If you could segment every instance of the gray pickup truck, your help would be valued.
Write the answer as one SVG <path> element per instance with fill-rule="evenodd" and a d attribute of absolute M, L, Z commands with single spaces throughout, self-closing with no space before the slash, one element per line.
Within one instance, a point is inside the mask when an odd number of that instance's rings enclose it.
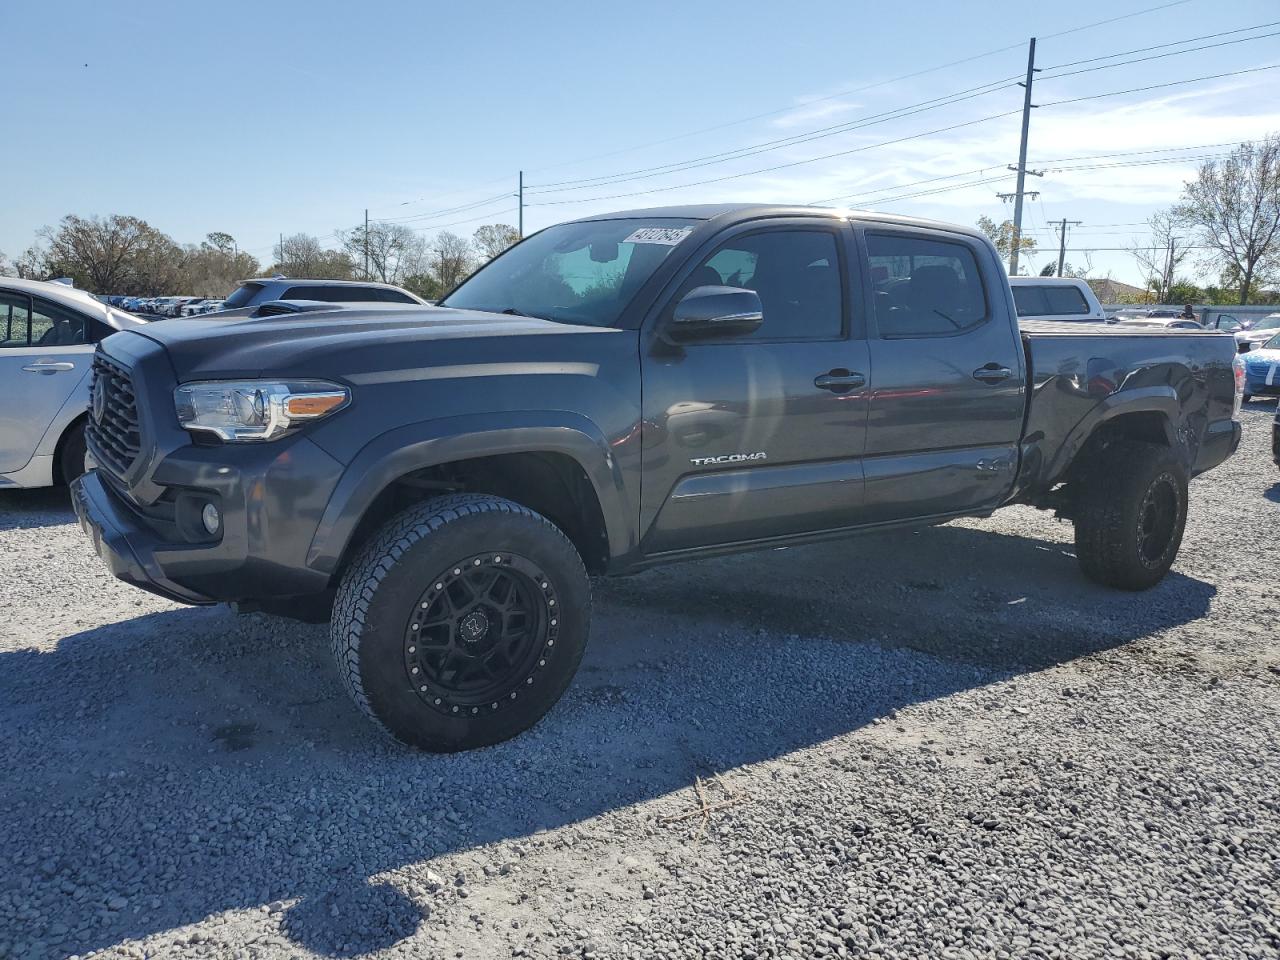
<path fill-rule="evenodd" d="M 1072 520 L 1083 574 L 1124 590 L 1155 585 L 1176 558 L 1186 517 L 1189 479 L 1224 461 L 1240 442 L 1234 340 L 1220 333 L 1018 323 L 1009 284 L 989 240 L 969 229 L 903 218 L 800 207 L 691 205 L 591 217 L 542 230 L 487 264 L 435 307 L 158 322 L 107 338 L 97 351 L 87 445 L 96 467 L 74 485 L 75 509 L 101 556 L 119 578 L 174 600 L 329 619 L 336 663 L 357 706 L 392 736 L 431 750 L 455 750 L 499 742 L 533 725 L 567 689 L 583 653 L 590 625 L 590 575 L 623 574 L 661 563 L 988 514 L 1007 503 L 1034 504 Z"/>

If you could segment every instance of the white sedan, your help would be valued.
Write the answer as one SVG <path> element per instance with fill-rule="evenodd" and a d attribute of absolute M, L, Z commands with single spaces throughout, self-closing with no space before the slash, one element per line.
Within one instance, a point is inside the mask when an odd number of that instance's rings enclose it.
<path fill-rule="evenodd" d="M 113 332 L 142 324 L 140 319 L 111 307 L 66 284 L 0 277 L 0 488 L 39 487 L 68 482 L 84 471 L 85 452 L 84 429 L 89 403 L 90 370 L 96 343 Z"/>

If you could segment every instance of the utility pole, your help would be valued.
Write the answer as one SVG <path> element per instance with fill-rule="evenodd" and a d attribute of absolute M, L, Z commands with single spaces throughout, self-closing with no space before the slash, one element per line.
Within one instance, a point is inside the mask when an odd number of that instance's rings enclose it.
<path fill-rule="evenodd" d="M 364 279 L 369 280 L 369 224 L 368 209 L 366 208 L 364 212 Z"/>
<path fill-rule="evenodd" d="M 518 203 L 519 209 L 518 218 L 518 237 L 523 240 L 523 190 L 523 172 L 521 169 L 518 176 Z"/>
<path fill-rule="evenodd" d="M 1082 225 L 1082 221 L 1070 221 L 1063 217 L 1060 227 L 1060 248 L 1056 276 L 1061 277 L 1063 273 L 1065 258 L 1066 241 L 1068 229 L 1068 225 Z"/>
<path fill-rule="evenodd" d="M 1035 71 L 1035 52 L 1036 40 L 1033 36 L 1029 42 L 1028 63 L 1024 91 L 1024 103 L 1022 116 L 1020 150 L 1017 170 L 1012 245 L 1010 255 L 1009 276 L 1017 275 L 1020 248 L 1024 188 L 1025 182 L 1030 113 L 1034 106 L 1031 102 L 1033 81 Z"/>
<path fill-rule="evenodd" d="M 1177 238 L 1170 236 L 1168 243 L 1166 264 L 1161 294 L 1161 302 L 1166 302 L 1169 296 L 1173 278 L 1175 249 Z"/>
<path fill-rule="evenodd" d="M 282 264 L 284 260 L 283 233 L 281 232 L 279 236 L 279 244 L 277 262 L 278 264 Z"/>

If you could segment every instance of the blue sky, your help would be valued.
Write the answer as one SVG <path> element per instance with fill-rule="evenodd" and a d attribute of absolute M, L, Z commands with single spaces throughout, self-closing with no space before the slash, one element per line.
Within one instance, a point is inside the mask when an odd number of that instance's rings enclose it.
<path fill-rule="evenodd" d="M 265 2 L 203 2 L 0 0 L 7 67 L 6 128 L 21 139 L 4 151 L 0 251 L 16 257 L 40 228 L 67 214 L 136 214 L 186 243 L 219 229 L 265 260 L 279 232 L 326 236 L 363 218 L 399 218 L 428 235 L 442 227 L 467 235 L 483 222 L 514 221 L 516 171 L 526 170 L 526 230 L 597 211 L 678 202 L 745 200 L 808 202 L 849 196 L 851 205 L 967 223 L 1012 215 L 994 194 L 1012 189 L 1012 174 L 1001 167 L 1017 161 L 1018 117 L 1022 94 L 1012 79 L 1025 70 L 1027 37 L 1040 36 L 1037 81 L 1028 166 L 1048 169 L 1023 223 L 1045 246 L 1031 263 L 1047 263 L 1057 217 L 1086 222 L 1071 234 L 1069 261 L 1132 282 L 1138 271 L 1128 253 L 1104 250 L 1145 240 L 1141 220 L 1174 200 L 1195 161 L 1147 163 L 1222 153 L 1226 144 L 1280 130 L 1280 68 L 1074 103 L 1056 102 L 1280 63 L 1277 0 L 1191 0 L 1080 31 L 1074 28 L 1154 7 L 1160 0 L 1086 0 L 1067 5 L 985 0 L 870 4 L 848 0 L 606 3 Z M 1187 46 L 1225 45 L 1191 52 L 1176 44 L 1115 59 L 1171 55 L 1101 70 L 1114 60 L 1064 64 L 1194 38 Z M 931 106 L 927 101 L 991 83 L 962 102 Z M 930 108 L 894 119 L 876 116 L 915 104 Z M 683 161 L 698 161 L 684 171 L 653 170 Z"/>

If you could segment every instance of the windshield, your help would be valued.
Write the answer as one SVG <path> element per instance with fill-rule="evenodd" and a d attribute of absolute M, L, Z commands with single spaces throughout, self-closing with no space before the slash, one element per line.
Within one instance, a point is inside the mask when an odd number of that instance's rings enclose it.
<path fill-rule="evenodd" d="M 441 302 L 443 306 L 474 310 L 516 313 L 560 322 L 601 326 L 614 326 L 633 295 L 678 244 L 691 233 L 696 220 L 657 218 L 609 220 L 563 224 L 548 228 L 519 244 L 479 271 Z"/>
<path fill-rule="evenodd" d="M 1258 349 L 1280 350 L 1280 334 L 1277 334 L 1264 341 Z"/>
<path fill-rule="evenodd" d="M 1252 331 L 1258 331 L 1280 329 L 1280 314 L 1276 315 L 1269 315 L 1259 320 L 1249 328 Z"/>

